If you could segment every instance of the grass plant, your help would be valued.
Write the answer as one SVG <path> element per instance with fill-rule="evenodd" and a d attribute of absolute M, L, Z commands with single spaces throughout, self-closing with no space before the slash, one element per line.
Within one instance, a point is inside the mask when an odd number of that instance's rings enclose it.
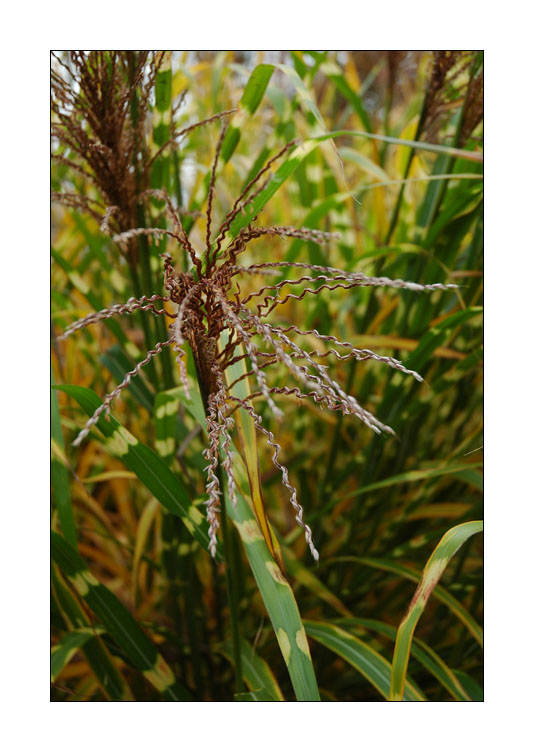
<path fill-rule="evenodd" d="M 361 78 L 372 57 L 361 53 L 179 53 L 139 52 L 54 53 L 52 60 L 53 209 L 52 340 L 52 700 L 61 701 L 479 700 L 481 695 L 481 552 L 481 473 L 482 166 L 481 137 L 482 57 L 478 52 L 386 55 Z"/>

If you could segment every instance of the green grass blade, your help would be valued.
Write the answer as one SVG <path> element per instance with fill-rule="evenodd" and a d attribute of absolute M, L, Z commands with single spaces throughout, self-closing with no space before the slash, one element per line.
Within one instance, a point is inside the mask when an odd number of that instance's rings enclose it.
<path fill-rule="evenodd" d="M 383 622 L 368 619 L 354 618 L 350 612 L 338 598 L 314 575 L 296 558 L 288 548 L 284 548 L 284 557 L 286 561 L 288 571 L 295 579 L 312 593 L 326 602 L 346 618 L 335 620 L 341 627 L 360 626 L 366 628 L 373 629 L 389 638 L 394 642 L 396 635 L 396 628 Z M 416 638 L 412 647 L 412 652 L 414 656 L 428 671 L 434 675 L 456 700 L 468 702 L 471 698 L 454 674 L 440 657 L 424 642 Z"/>
<path fill-rule="evenodd" d="M 122 461 L 126 467 L 135 473 L 139 479 L 168 510 L 181 517 L 186 527 L 193 537 L 207 550 L 209 541 L 207 522 L 201 513 L 193 504 L 180 478 L 172 472 L 163 460 L 154 452 L 139 441 L 114 418 L 110 416 L 108 420 L 102 415 L 96 427 L 105 435 L 107 449 Z M 70 385 L 63 385 L 56 388 L 72 396 L 90 417 L 102 403 L 95 392 L 87 388 Z M 217 558 L 222 559 L 220 551 Z"/>
<path fill-rule="evenodd" d="M 267 662 L 257 654 L 248 641 L 241 639 L 241 657 L 242 661 L 243 677 L 251 692 L 256 694 L 255 701 L 285 701 L 278 683 Z M 233 644 L 229 641 L 222 646 L 221 651 L 227 658 L 233 662 Z"/>
<path fill-rule="evenodd" d="M 412 647 L 412 653 L 419 663 L 435 676 L 442 685 L 456 701 L 470 701 L 471 698 L 453 672 L 439 656 L 423 641 L 415 638 Z M 393 626 L 377 620 L 360 618 L 344 618 L 335 621 L 344 628 L 357 627 L 375 631 L 395 642 L 397 631 Z"/>
<path fill-rule="evenodd" d="M 91 639 L 104 631 L 98 628 L 84 627 L 68 633 L 59 643 L 52 648 L 50 661 L 51 665 L 51 680 L 54 681 L 76 653 Z"/>
<path fill-rule="evenodd" d="M 61 528 L 64 536 L 75 549 L 77 549 L 77 538 L 69 487 L 69 473 L 54 452 L 51 458 L 51 474 L 52 494 L 57 506 Z M 64 442 L 60 419 L 59 405 L 56 392 L 52 389 L 51 396 L 51 439 L 59 447 L 60 453 L 64 453 Z M 51 384 L 54 384 L 54 375 L 52 370 L 51 377 Z"/>
<path fill-rule="evenodd" d="M 241 107 L 247 110 L 249 115 L 253 115 L 258 108 L 264 95 L 274 69 L 273 65 L 265 64 L 260 64 L 255 67 L 245 87 L 241 100 Z"/>
<path fill-rule="evenodd" d="M 409 471 L 393 476 L 381 481 L 358 488 L 352 495 L 357 496 L 375 490 L 388 487 L 399 484 L 417 482 L 422 480 L 426 480 L 451 474 L 457 474 L 483 466 L 482 461 L 471 463 L 454 463 L 436 468 L 430 468 L 423 470 L 417 470 Z"/>
<path fill-rule="evenodd" d="M 299 562 L 288 548 L 284 548 L 284 556 L 287 563 L 288 572 L 301 584 L 330 605 L 344 617 L 335 621 L 338 625 L 348 628 L 354 626 L 372 629 L 386 636 L 394 642 L 396 637 L 396 628 L 383 622 L 369 619 L 355 618 L 343 604 L 321 581 Z M 470 701 L 470 697 L 452 671 L 438 655 L 424 642 L 416 638 L 412 647 L 412 652 L 414 656 L 428 671 L 434 675 L 456 700 L 463 701 Z"/>
<path fill-rule="evenodd" d="M 171 136 L 172 102 L 172 51 L 161 51 L 161 63 L 155 78 L 155 105 L 153 111 L 153 125 L 152 136 L 155 148 L 161 147 L 168 142 Z M 158 155 L 152 166 L 150 178 L 152 187 L 170 190 L 170 170 L 171 158 L 168 153 Z M 163 207 L 164 203 L 153 199 L 154 203 Z"/>
<path fill-rule="evenodd" d="M 410 355 L 406 362 L 407 367 L 420 371 L 437 348 L 444 344 L 454 328 L 462 326 L 472 318 L 482 315 L 482 308 L 478 306 L 455 312 L 450 315 L 442 321 L 432 327 L 421 339 L 417 347 Z"/>
<path fill-rule="evenodd" d="M 483 180 L 483 175 L 475 173 L 451 173 L 449 174 L 443 174 L 429 175 L 403 179 L 390 179 L 370 184 L 358 185 L 357 191 L 368 191 L 376 188 L 412 184 L 422 182 L 430 182 L 447 180 L 451 179 L 458 180 Z"/>
<path fill-rule="evenodd" d="M 221 152 L 221 158 L 226 163 L 230 159 L 236 148 L 241 138 L 242 129 L 247 117 L 252 116 L 256 111 L 264 95 L 274 69 L 273 65 L 261 64 L 255 67 L 245 87 L 240 103 L 241 109 L 234 116 L 223 141 Z"/>
<path fill-rule="evenodd" d="M 228 515 L 237 527 L 250 565 L 271 622 L 290 676 L 297 700 L 302 701 L 319 701 L 320 698 L 305 631 L 291 586 L 278 565 L 271 555 L 259 527 L 251 507 L 242 495 L 238 492 L 236 511 L 225 495 L 225 500 Z"/>
<path fill-rule="evenodd" d="M 176 679 L 171 669 L 128 611 L 114 594 L 97 580 L 89 571 L 84 561 L 66 540 L 52 531 L 51 536 L 51 548 L 52 558 L 69 579 L 80 596 L 88 605 L 129 659 L 153 686 L 169 701 L 187 701 L 191 699 L 189 693 Z"/>
<path fill-rule="evenodd" d="M 172 100 L 172 51 L 164 51 L 162 54 L 162 60 L 155 79 L 155 110 L 153 128 L 153 134 L 155 143 L 159 146 L 167 142 L 170 136 L 170 120 Z"/>
<path fill-rule="evenodd" d="M 345 660 L 372 684 L 383 697 L 387 700 L 391 677 L 391 664 L 375 650 L 358 638 L 337 626 L 330 624 L 306 620 L 304 622 L 308 635 L 316 640 Z M 407 682 L 407 686 L 404 698 L 405 701 L 426 701 L 425 696 L 411 682 Z"/>
<path fill-rule="evenodd" d="M 100 638 L 96 634 L 86 615 L 70 591 L 65 585 L 57 569 L 56 565 L 52 564 L 51 571 L 51 576 L 53 593 L 63 617 L 70 630 L 89 629 L 93 630 L 93 637 L 86 642 L 81 648 L 89 665 L 100 685 L 105 696 L 111 701 L 133 700 L 130 688 L 115 665 L 113 659 Z"/>
<path fill-rule="evenodd" d="M 483 688 L 473 679 L 462 671 L 455 670 L 454 675 L 461 684 L 463 688 L 469 695 L 471 700 L 477 702 L 484 702 L 484 695 Z"/>
<path fill-rule="evenodd" d="M 425 608 L 427 601 L 451 558 L 467 539 L 476 533 L 481 532 L 483 528 L 482 521 L 462 523 L 448 531 L 443 537 L 428 560 L 409 608 L 398 629 L 392 666 L 390 700 L 395 701 L 401 700 L 403 696 L 412 640 L 415 628 Z"/>
<path fill-rule="evenodd" d="M 380 181 L 377 185 L 388 185 L 391 181 L 390 176 L 377 164 L 372 160 L 357 150 L 347 147 L 340 147 L 339 152 L 340 156 L 345 160 L 354 163 L 364 172 Z M 362 190 L 363 186 L 357 185 L 357 191 Z M 394 184 L 399 181 L 393 181 Z M 376 184 L 373 184 L 369 187 L 372 187 Z"/>
<path fill-rule="evenodd" d="M 307 87 L 295 69 L 285 64 L 276 64 L 276 67 L 284 73 L 296 90 L 299 96 L 308 110 L 311 112 L 322 129 L 326 132 L 326 125 L 316 104 L 315 99 L 312 93 Z"/>
<path fill-rule="evenodd" d="M 236 701 L 269 702 L 276 701 L 266 690 L 261 689 L 259 690 L 233 695 Z"/>
<path fill-rule="evenodd" d="M 320 65 L 320 71 L 331 80 L 339 91 L 347 100 L 352 106 L 354 110 L 358 115 L 366 131 L 371 131 L 372 127 L 372 123 L 368 114 L 363 105 L 360 95 L 355 92 L 345 77 L 340 67 L 332 61 L 326 61 Z"/>
<path fill-rule="evenodd" d="M 482 152 L 478 152 L 461 149 L 418 141 L 414 141 L 361 131 L 353 130 L 340 130 L 330 132 L 319 138 L 322 140 L 344 136 L 352 136 L 365 138 L 408 147 L 428 152 L 447 155 L 475 162 L 483 162 L 483 157 Z"/>
<path fill-rule="evenodd" d="M 465 625 L 471 634 L 481 646 L 483 641 L 482 629 L 459 601 L 440 585 L 436 585 L 433 591 L 434 596 L 449 608 L 454 615 Z M 382 570 L 391 572 L 399 576 L 417 583 L 421 577 L 421 573 L 414 568 L 384 559 L 365 557 L 339 557 L 337 561 L 350 561 L 359 563 L 363 565 Z"/>

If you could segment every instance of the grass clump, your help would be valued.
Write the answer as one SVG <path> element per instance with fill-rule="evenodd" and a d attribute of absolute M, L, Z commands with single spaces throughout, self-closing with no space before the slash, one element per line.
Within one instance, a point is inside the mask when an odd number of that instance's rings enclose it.
<path fill-rule="evenodd" d="M 187 59 L 174 68 L 169 53 L 61 53 L 53 59 L 54 198 L 69 210 L 56 216 L 54 247 L 56 294 L 54 363 L 62 381 L 81 386 L 62 387 L 89 416 L 84 424 L 64 412 L 63 430 L 74 432 L 77 470 L 70 490 L 62 483 L 58 508 L 53 605 L 59 651 L 72 636 L 72 624 L 59 595 L 74 586 L 87 556 L 91 580 L 76 593 L 95 615 L 97 655 L 79 638 L 80 658 L 57 668 L 60 679 L 81 664 L 84 681 L 71 681 L 91 699 L 112 698 L 101 679 L 103 655 L 120 677 L 121 691 L 143 700 L 150 685 L 165 700 L 268 699 L 379 699 L 477 699 L 476 626 L 480 600 L 476 539 L 467 542 L 454 569 L 455 596 L 429 605 L 420 663 L 401 681 L 398 666 L 407 665 L 409 654 L 393 653 L 387 628 L 398 626 L 411 599 L 408 581 L 419 576 L 438 539 L 452 526 L 480 516 L 478 444 L 480 437 L 479 327 L 481 204 L 477 143 L 481 59 L 473 52 L 413 61 L 413 97 L 422 99 L 419 118 L 403 124 L 409 99 L 396 103 L 393 90 L 385 90 L 386 121 L 353 88 L 358 57 L 321 53 L 253 66 L 238 108 L 237 83 L 227 68 L 217 114 L 207 113 L 200 79 L 193 93 L 185 90 Z M 310 570 L 287 518 L 288 507 L 262 455 L 266 452 L 280 476 L 298 526 L 319 569 Z M 149 631 L 151 660 L 146 665 L 124 655 L 123 639 L 148 639 L 124 607 L 125 602 Z M 408 145 L 378 147 L 372 138 L 361 152 L 348 145 L 362 125 Z M 91 588 L 114 608 L 124 631 L 108 629 Z M 433 162 L 426 162 L 424 138 L 452 130 Z M 102 394 L 108 378 L 97 365 L 99 356 L 117 384 L 101 402 L 86 386 Z M 327 659 L 335 632 L 342 645 L 342 668 Z M 127 386 L 120 422 L 105 415 Z M 431 70 L 425 92 L 416 87 L 418 69 Z M 77 351 L 89 366 L 90 380 L 79 378 Z M 308 99 L 289 96 L 296 75 Z M 309 136 L 319 107 L 323 135 Z M 130 687 L 138 669 L 146 678 L 142 690 Z M 391 81 L 396 79 L 398 58 L 387 57 Z M 84 442 L 94 426 L 105 436 L 95 442 Z M 375 181 L 361 193 L 362 174 Z M 308 622 L 314 642 L 311 656 L 306 635 Z M 333 149 L 327 133 L 342 133 Z M 291 592 L 299 585 L 298 609 Z M 207 143 L 219 125 L 217 142 Z"/>

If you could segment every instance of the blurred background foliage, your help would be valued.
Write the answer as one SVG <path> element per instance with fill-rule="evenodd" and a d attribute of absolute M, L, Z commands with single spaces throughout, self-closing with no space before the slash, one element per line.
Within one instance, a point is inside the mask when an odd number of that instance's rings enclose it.
<path fill-rule="evenodd" d="M 251 175 L 287 142 L 341 129 L 453 147 L 465 152 L 437 153 L 363 136 L 343 135 L 312 151 L 257 217 L 260 225 L 295 225 L 340 232 L 341 238 L 325 247 L 306 240 L 264 237 L 248 249 L 242 263 L 290 260 L 427 283 L 457 283 L 454 293 L 364 288 L 326 292 L 278 307 L 274 320 L 330 334 L 354 345 L 397 357 L 424 376 L 424 384 L 377 362 L 329 361 L 332 376 L 365 407 L 395 429 L 397 437 L 376 436 L 358 421 L 282 396 L 285 417 L 280 425 L 260 407 L 265 425 L 275 433 L 321 555 L 318 568 L 313 564 L 264 439 L 258 440 L 262 486 L 268 517 L 280 538 L 287 574 L 307 630 L 317 683 L 323 701 L 380 701 L 385 695 L 356 660 L 330 646 L 320 628 L 334 627 L 346 650 L 361 643 L 391 664 L 396 630 L 412 598 L 415 585 L 433 549 L 449 527 L 482 517 L 482 260 L 483 256 L 482 149 L 482 53 L 284 51 L 173 52 L 170 92 L 150 90 L 138 148 L 151 158 L 172 134 L 239 103 L 256 65 L 273 65 L 266 88 L 230 122 L 235 143 L 218 179 L 214 210 L 221 220 Z M 61 391 L 52 392 L 52 527 L 76 549 L 94 578 L 130 612 L 192 700 L 231 701 L 236 694 L 224 570 L 191 535 L 181 519 L 165 510 L 131 470 L 110 454 L 97 432 L 79 448 L 69 446 L 87 418 L 76 401 Z M 94 174 L 53 132 L 52 191 L 83 196 L 82 202 L 52 203 L 52 366 L 54 383 L 88 387 L 103 397 L 159 338 L 157 323 L 142 313 L 106 321 L 59 343 L 56 338 L 75 319 L 138 294 L 162 293 L 161 248 L 149 242 L 132 263 L 98 227 L 108 201 L 89 178 Z M 482 652 L 474 633 L 482 608 L 481 537 L 469 539 L 446 570 L 419 623 L 408 671 L 413 686 L 428 700 L 481 700 Z M 93 604 L 74 589 L 58 553 L 52 571 L 53 701 L 176 700 L 150 681 Z M 294 690 L 243 548 L 237 543 L 234 557 L 245 686 L 236 699 L 295 699 Z M 178 207 L 205 212 L 205 186 L 221 124 L 216 121 L 188 133 L 154 160 L 147 175 L 151 187 L 166 187 Z M 113 408 L 113 415 L 139 440 L 158 452 L 160 394 L 179 384 L 172 359 L 161 358 L 137 377 Z M 171 453 L 163 459 L 181 479 L 192 499 L 204 500 L 204 436 L 198 422 L 181 406 L 170 418 Z M 195 248 L 203 248 L 205 217 L 194 214 L 183 219 Z M 133 225 L 164 226 L 159 203 L 152 201 Z M 53 73 L 69 80 L 70 53 L 60 51 L 52 60 Z M 271 385 L 286 385 L 286 371 L 270 371 Z M 139 60 L 138 53 L 125 53 L 124 76 Z M 125 173 L 136 171 L 135 150 Z M 94 133 L 90 119 L 78 127 Z M 243 280 L 243 294 L 255 283 Z"/>

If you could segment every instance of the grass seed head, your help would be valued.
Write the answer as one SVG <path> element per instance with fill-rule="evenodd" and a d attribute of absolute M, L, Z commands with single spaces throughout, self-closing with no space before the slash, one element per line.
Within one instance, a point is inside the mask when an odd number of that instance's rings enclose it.
<path fill-rule="evenodd" d="M 294 146 L 295 141 L 285 145 L 245 186 L 212 239 L 217 168 L 226 126 L 222 128 L 213 160 L 207 197 L 206 236 L 203 254 L 195 249 L 182 224 L 183 211 L 175 206 L 165 191 L 147 188 L 150 164 L 154 161 L 141 151 L 137 180 L 130 169 L 148 110 L 148 96 L 161 60 L 151 57 L 147 77 L 141 75 L 148 61 L 143 53 L 126 64 L 112 53 L 73 53 L 68 74 L 78 86 L 66 85 L 60 74 L 53 74 L 54 110 L 57 120 L 53 129 L 60 141 L 70 147 L 80 169 L 87 172 L 109 206 L 67 193 L 58 198 L 65 204 L 86 210 L 97 218 L 104 234 L 110 234 L 126 255 L 131 254 L 140 237 L 171 238 L 190 261 L 190 268 L 180 269 L 168 253 L 162 255 L 164 295 L 141 296 L 88 315 L 70 325 L 63 335 L 63 339 L 82 328 L 114 316 L 127 315 L 138 310 L 172 318 L 168 340 L 158 342 L 110 394 L 86 424 L 74 443 L 79 444 L 141 368 L 166 347 L 174 348 L 182 382 L 189 389 L 184 359 L 186 342 L 192 353 L 204 403 L 209 441 L 205 450 L 207 507 L 210 553 L 215 556 L 222 492 L 219 471 L 224 470 L 229 500 L 237 504 L 231 447 L 232 410 L 244 409 L 273 450 L 272 462 L 280 472 L 298 523 L 315 561 L 319 556 L 286 468 L 280 461 L 281 448 L 251 403 L 261 397 L 277 419 L 282 415 L 274 397 L 294 394 L 300 399 L 311 399 L 321 407 L 356 416 L 376 434 L 395 432 L 366 410 L 331 377 L 321 359 L 331 354 L 337 359 L 373 359 L 422 381 L 417 373 L 406 368 L 399 360 L 356 348 L 334 336 L 323 335 L 315 329 L 303 331 L 294 324 L 279 327 L 266 320 L 282 303 L 341 288 L 349 290 L 363 286 L 385 286 L 416 291 L 452 289 L 455 285 L 425 285 L 310 264 L 287 262 L 266 262 L 244 267 L 238 264 L 238 258 L 254 240 L 264 237 L 292 237 L 321 243 L 333 240 L 336 235 L 314 229 L 283 226 L 255 227 L 255 217 L 232 239 L 230 231 L 233 220 L 251 206 L 270 180 L 270 167 Z M 258 389 L 244 399 L 236 397 L 224 378 L 227 366 L 248 357 Z M 173 229 L 137 227 L 135 210 L 138 201 L 150 198 L 161 200 Z M 262 286 L 241 299 L 239 281 L 257 274 L 268 275 L 281 270 L 300 272 L 301 276 Z M 309 335 L 349 351 L 344 356 L 331 347 L 326 353 L 302 348 L 288 334 Z M 269 386 L 266 371 L 274 364 L 283 365 L 298 384 L 294 388 Z M 433 82 L 435 97 L 454 60 L 448 57 L 436 60 Z M 128 117 L 134 90 L 140 91 L 136 124 Z M 226 111 L 174 134 L 172 141 L 200 124 L 227 118 Z M 89 132 L 80 123 L 80 113 L 91 113 Z M 219 343 L 222 331 L 228 332 L 228 343 L 222 348 Z M 296 292 L 278 296 L 284 286 L 296 287 Z M 174 313 L 156 305 L 160 303 L 174 304 Z M 114 106 L 108 105 L 113 92 Z"/>

